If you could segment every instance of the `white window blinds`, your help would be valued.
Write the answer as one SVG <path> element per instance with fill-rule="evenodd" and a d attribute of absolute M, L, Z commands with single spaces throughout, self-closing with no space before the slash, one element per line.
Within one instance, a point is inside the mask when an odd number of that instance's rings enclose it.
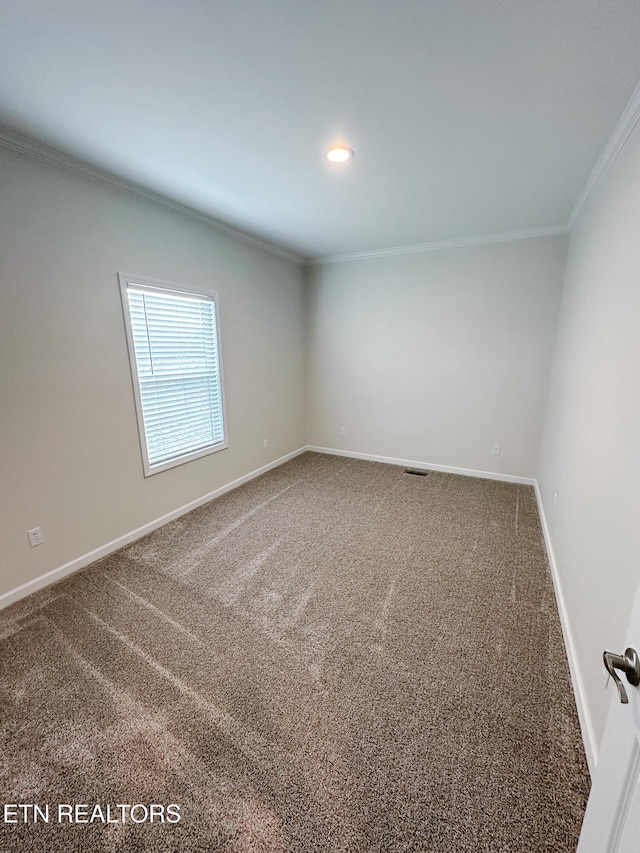
<path fill-rule="evenodd" d="M 226 446 L 215 296 L 174 290 L 126 281 L 126 296 L 130 347 L 134 350 L 135 362 L 134 378 L 137 386 L 138 419 L 142 421 L 143 454 L 145 458 L 145 473 L 149 474 Z"/>

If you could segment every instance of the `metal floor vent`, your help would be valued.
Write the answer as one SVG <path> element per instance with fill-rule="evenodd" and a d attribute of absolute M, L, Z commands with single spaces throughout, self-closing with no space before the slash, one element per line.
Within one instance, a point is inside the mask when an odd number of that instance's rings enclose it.
<path fill-rule="evenodd" d="M 421 470 L 413 468 L 406 468 L 404 473 L 422 477 L 428 476 L 430 472 L 429 471 Z"/>

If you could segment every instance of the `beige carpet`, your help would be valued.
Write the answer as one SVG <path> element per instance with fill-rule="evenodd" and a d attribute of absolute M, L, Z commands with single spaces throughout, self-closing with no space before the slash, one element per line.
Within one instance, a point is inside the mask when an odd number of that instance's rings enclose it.
<path fill-rule="evenodd" d="M 403 468 L 307 453 L 0 614 L 0 787 L 3 803 L 50 804 L 50 822 L 0 824 L 0 849 L 15 851 L 204 851 L 427 851 L 431 853 L 574 852 L 589 784 L 558 618 L 531 487 L 436 473 L 423 478 L 404 474 Z M 57 823 L 59 804 L 180 806 L 178 823 L 122 820 L 84 824 Z"/>

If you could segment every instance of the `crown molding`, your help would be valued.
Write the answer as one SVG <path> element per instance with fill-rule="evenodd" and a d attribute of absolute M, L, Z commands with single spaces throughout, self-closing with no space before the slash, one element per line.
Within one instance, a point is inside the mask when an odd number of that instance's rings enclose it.
<path fill-rule="evenodd" d="M 639 82 L 612 134 L 600 155 L 569 217 L 569 229 L 573 229 L 587 202 L 622 149 L 640 118 L 640 84 Z"/>
<path fill-rule="evenodd" d="M 0 126 L 0 146 L 7 148 L 98 184 L 132 194 L 156 205 L 165 208 L 189 218 L 205 223 L 216 231 L 244 243 L 297 263 L 304 263 L 304 257 L 221 221 L 213 217 L 182 204 L 163 195 L 121 178 L 36 140 Z"/>
<path fill-rule="evenodd" d="M 564 224 L 537 228 L 517 230 L 425 243 L 338 255 L 326 256 L 307 259 L 304 264 L 309 266 L 379 258 L 402 255 L 416 254 L 440 250 L 538 238 L 568 234 L 570 230 L 568 225 Z"/>

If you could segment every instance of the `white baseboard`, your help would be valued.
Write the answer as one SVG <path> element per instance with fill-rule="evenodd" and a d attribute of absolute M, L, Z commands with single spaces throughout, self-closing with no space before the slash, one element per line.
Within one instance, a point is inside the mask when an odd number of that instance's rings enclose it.
<path fill-rule="evenodd" d="M 268 471 L 281 465 L 306 451 L 307 447 L 302 447 L 278 459 L 218 488 L 213 491 L 182 506 L 100 547 L 38 577 L 12 590 L 0 595 L 0 610 L 44 587 L 48 586 L 136 540 L 175 519 L 236 488 Z"/>
<path fill-rule="evenodd" d="M 535 486 L 535 479 L 506 474 L 448 466 L 420 461 L 410 460 L 342 450 L 333 448 L 327 448 L 315 446 L 308 446 L 304 449 L 309 451 L 394 465 L 474 477 Z"/>
<path fill-rule="evenodd" d="M 535 491 L 550 568 L 568 661 L 569 667 L 586 756 L 590 774 L 592 779 L 598 762 L 598 747 L 586 698 L 586 694 L 576 653 L 576 649 L 562 590 L 559 574 L 539 486 L 536 480 L 535 485 Z"/>

